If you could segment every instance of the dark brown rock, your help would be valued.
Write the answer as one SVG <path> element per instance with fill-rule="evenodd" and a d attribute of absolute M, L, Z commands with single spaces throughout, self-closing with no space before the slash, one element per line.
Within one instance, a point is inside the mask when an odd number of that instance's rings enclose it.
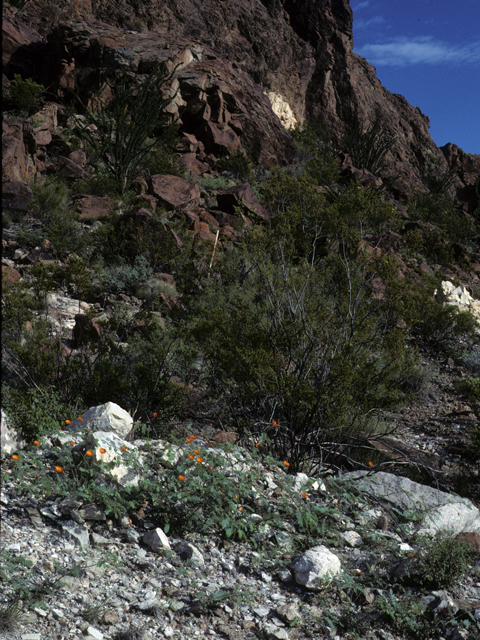
<path fill-rule="evenodd" d="M 2 265 L 2 282 L 4 286 L 10 284 L 17 282 L 21 279 L 21 275 L 19 271 L 17 271 L 14 267 L 6 265 Z"/>
<path fill-rule="evenodd" d="M 49 145 L 52 140 L 52 135 L 49 128 L 48 124 L 43 124 L 33 130 L 33 134 L 37 145 L 41 146 L 45 146 Z"/>
<path fill-rule="evenodd" d="M 211 169 L 208 164 L 200 161 L 197 159 L 194 153 L 185 153 L 180 155 L 179 160 L 184 165 L 188 172 L 192 173 L 196 175 L 201 175 L 205 173 Z"/>
<path fill-rule="evenodd" d="M 480 533 L 469 532 L 471 533 L 462 533 L 458 534 L 455 538 L 456 541 L 465 545 L 477 552 L 480 552 Z"/>
<path fill-rule="evenodd" d="M 266 211 L 254 193 L 250 185 L 248 183 L 241 185 L 228 188 L 217 193 L 218 208 L 230 214 L 234 214 L 237 206 L 242 204 L 246 213 L 254 214 L 264 220 L 268 221 L 269 217 Z"/>
<path fill-rule="evenodd" d="M 25 181 L 27 162 L 26 151 L 23 136 L 23 124 L 18 120 L 12 117 L 6 117 L 3 119 L 2 146 L 2 181 Z"/>
<path fill-rule="evenodd" d="M 166 175 L 156 175 L 151 177 L 151 191 L 158 199 L 162 205 L 169 209 L 180 207 L 185 208 L 191 207 L 198 203 L 200 196 L 200 190 L 198 186 L 176 176 Z"/>
<path fill-rule="evenodd" d="M 103 196 L 105 197 L 87 195 L 76 202 L 76 207 L 80 215 L 80 219 L 85 221 L 90 220 L 98 220 L 107 217 L 112 206 L 112 201 L 110 197 Z"/>
<path fill-rule="evenodd" d="M 86 154 L 83 150 L 79 149 L 77 149 L 70 153 L 68 157 L 71 161 L 83 168 L 87 163 L 87 158 Z"/>
<path fill-rule="evenodd" d="M 23 182 L 17 181 L 10 181 L 2 184 L 2 206 L 6 209 L 24 212 L 28 210 L 28 206 L 33 198 L 33 193 L 30 187 Z"/>
<path fill-rule="evenodd" d="M 77 179 L 85 177 L 87 175 L 84 169 L 79 165 L 70 159 L 70 158 L 64 157 L 60 158 L 58 168 L 58 174 L 71 179 Z"/>
<path fill-rule="evenodd" d="M 77 314 L 75 317 L 75 325 L 73 329 L 73 336 L 76 346 L 79 347 L 83 344 L 93 341 L 98 341 L 101 336 L 101 329 L 99 323 L 99 319 L 90 317 L 84 314 Z"/>
<path fill-rule="evenodd" d="M 239 149 L 241 145 L 239 136 L 226 124 L 218 124 L 214 122 L 206 122 L 201 128 L 196 130 L 196 135 L 204 143 L 207 153 L 222 154 L 226 152 L 233 152 Z"/>

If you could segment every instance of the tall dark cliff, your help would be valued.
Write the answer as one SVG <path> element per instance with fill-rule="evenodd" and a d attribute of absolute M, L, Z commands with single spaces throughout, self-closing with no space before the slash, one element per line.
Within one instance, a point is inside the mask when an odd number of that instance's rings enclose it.
<path fill-rule="evenodd" d="M 401 96 L 387 91 L 378 80 L 374 67 L 353 52 L 353 14 L 348 0 L 151 0 L 101 0 L 30 0 L 23 15 L 4 19 L 4 61 L 7 48 L 7 76 L 27 65 L 57 90 L 66 68 L 87 87 L 96 80 L 115 66 L 141 72 L 146 59 L 153 56 L 181 65 L 179 72 L 181 102 L 179 111 L 196 96 L 214 111 L 215 101 L 224 100 L 230 104 L 230 116 L 242 126 L 243 139 L 253 150 L 259 160 L 270 163 L 284 160 L 289 139 L 270 107 L 287 124 L 322 117 L 338 136 L 348 123 L 357 120 L 365 127 L 372 122 L 377 111 L 381 113 L 388 131 L 396 140 L 389 155 L 390 171 L 402 175 L 397 185 L 400 193 L 407 193 L 421 184 L 418 168 L 434 156 L 441 171 L 448 162 L 429 134 L 429 119 L 417 107 L 413 107 Z M 462 165 L 464 154 L 447 154 L 449 163 L 457 163 L 462 178 L 457 185 L 457 197 L 471 199 L 480 164 L 479 156 L 468 156 L 466 163 L 474 168 L 473 174 Z M 39 64 L 38 44 L 29 48 L 24 42 L 29 38 L 43 42 L 44 50 Z M 216 117 L 209 115 L 210 120 L 227 126 L 219 112 Z M 26 35 L 26 26 L 38 32 L 38 36 Z M 23 48 L 15 49 L 16 38 Z"/>

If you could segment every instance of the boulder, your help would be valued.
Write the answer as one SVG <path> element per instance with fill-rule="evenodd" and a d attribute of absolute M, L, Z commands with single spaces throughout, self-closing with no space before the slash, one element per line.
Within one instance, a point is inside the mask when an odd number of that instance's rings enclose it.
<path fill-rule="evenodd" d="M 157 528 L 148 532 L 144 535 L 142 539 L 143 543 L 149 547 L 152 551 L 158 553 L 164 550 L 170 550 L 171 548 L 169 541 L 166 535 L 161 528 L 157 527 Z"/>
<path fill-rule="evenodd" d="M 15 180 L 2 183 L 2 208 L 16 211 L 25 212 L 28 210 L 28 206 L 33 198 L 33 193 L 30 187 L 23 182 Z"/>
<path fill-rule="evenodd" d="M 173 209 L 179 207 L 191 207 L 198 203 L 200 196 L 200 190 L 198 186 L 187 181 L 177 176 L 167 175 L 154 175 L 151 179 L 151 192 L 155 195 L 162 205 L 169 209 Z"/>
<path fill-rule="evenodd" d="M 264 220 L 268 221 L 269 217 L 265 209 L 261 204 L 248 183 L 228 188 L 218 192 L 217 195 L 218 208 L 228 214 L 236 214 L 236 208 L 240 205 L 244 208 L 246 213 L 252 213 Z"/>
<path fill-rule="evenodd" d="M 82 420 L 76 419 L 71 426 L 71 430 L 80 430 L 78 429 L 93 431 L 112 432 L 123 438 L 129 434 L 133 426 L 133 418 L 122 408 L 118 405 L 112 402 L 108 402 L 104 404 L 89 409 L 81 416 Z M 121 447 L 125 443 L 120 443 L 119 450 Z"/>
<path fill-rule="evenodd" d="M 9 455 L 23 448 L 25 443 L 20 433 L 12 428 L 9 422 L 7 415 L 2 408 L 1 411 L 0 430 L 1 456 Z"/>
<path fill-rule="evenodd" d="M 108 469 L 108 473 L 120 484 L 124 487 L 134 485 L 138 485 L 140 477 L 129 464 L 122 464 L 122 456 L 134 453 L 138 450 L 132 444 L 124 440 L 111 431 L 100 430 L 89 434 L 87 438 L 86 445 L 90 450 L 94 451 L 94 459 L 105 464 L 113 463 L 112 467 Z M 114 403 L 106 403 L 112 405 Z"/>
<path fill-rule="evenodd" d="M 292 568 L 296 582 L 310 590 L 319 590 L 323 588 L 327 582 L 340 573 L 341 567 L 340 559 L 325 546 L 321 545 L 312 548 L 303 553 L 294 563 Z"/>
<path fill-rule="evenodd" d="M 406 477 L 398 476 L 384 472 L 379 472 L 369 475 L 368 471 L 361 470 L 344 474 L 344 478 L 355 483 L 356 488 L 363 492 L 373 496 L 379 500 L 390 504 L 402 510 L 406 509 L 423 515 L 423 522 L 417 533 L 421 535 L 434 535 L 440 532 L 454 535 L 463 532 L 475 532 L 480 533 L 480 512 L 471 501 L 412 481 Z"/>
<path fill-rule="evenodd" d="M 86 221 L 91 220 L 93 221 L 108 217 L 112 204 L 112 199 L 107 196 L 97 196 L 87 195 L 76 201 L 76 207 L 79 212 L 81 221 Z"/>

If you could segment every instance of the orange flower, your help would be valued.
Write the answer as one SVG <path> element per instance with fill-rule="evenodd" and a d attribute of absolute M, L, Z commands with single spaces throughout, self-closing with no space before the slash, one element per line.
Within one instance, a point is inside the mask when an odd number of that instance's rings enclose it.
<path fill-rule="evenodd" d="M 203 462 L 203 458 L 199 457 L 196 458 L 196 459 L 198 463 L 202 463 Z"/>
<path fill-rule="evenodd" d="M 123 445 L 121 448 L 122 451 L 126 451 L 127 449 L 127 447 Z"/>
<path fill-rule="evenodd" d="M 234 499 L 237 500 L 238 496 L 236 495 L 235 494 Z"/>
<path fill-rule="evenodd" d="M 199 450 L 195 449 L 194 452 L 194 454 L 199 455 L 200 454 Z"/>
<path fill-rule="evenodd" d="M 213 466 L 210 465 L 208 468 L 209 470 L 213 470 Z"/>
<path fill-rule="evenodd" d="M 192 460 L 194 460 L 194 456 L 193 455 L 189 455 L 189 459 Z"/>
<path fill-rule="evenodd" d="M 259 442 L 255 443 L 255 447 L 258 448 L 259 447 L 259 443 L 257 443 Z"/>
<path fill-rule="evenodd" d="M 55 469 L 56 472 L 61 473 L 62 473 L 64 469 L 60 466 L 56 466 Z"/>
<path fill-rule="evenodd" d="M 86 453 L 86 455 L 91 457 L 92 456 L 94 455 L 93 451 L 89 450 L 87 450 Z"/>
<path fill-rule="evenodd" d="M 76 443 L 73 441 L 71 441 L 70 444 L 72 446 L 74 446 Z"/>
<path fill-rule="evenodd" d="M 106 453 L 106 449 L 105 448 L 101 448 L 100 447 L 99 452 L 102 454 Z"/>
<path fill-rule="evenodd" d="M 189 436 L 192 440 L 195 440 L 196 438 L 196 436 L 192 434 Z"/>
<path fill-rule="evenodd" d="M 238 511 L 241 512 L 242 510 L 241 506 L 240 508 L 239 506 Z"/>
<path fill-rule="evenodd" d="M 153 417 L 156 418 L 157 417 L 157 413 L 155 413 L 157 412 L 153 413 Z"/>
<path fill-rule="evenodd" d="M 19 460 L 19 456 L 17 454 L 13 454 L 12 457 L 13 460 Z"/>
<path fill-rule="evenodd" d="M 129 524 L 132 524 L 132 520 L 130 518 L 129 520 Z"/>
<path fill-rule="evenodd" d="M 278 426 L 278 424 L 276 420 L 272 420 L 272 424 L 275 426 Z"/>
<path fill-rule="evenodd" d="M 191 443 L 193 441 L 191 439 L 187 437 L 186 440 L 187 443 Z"/>
<path fill-rule="evenodd" d="M 373 467 L 374 465 L 375 464 L 371 461 L 368 462 L 370 463 L 368 463 L 370 467 Z"/>
<path fill-rule="evenodd" d="M 303 494 L 301 494 L 303 498 L 308 498 L 308 494 L 304 492 L 301 493 Z"/>
<path fill-rule="evenodd" d="M 70 420 L 65 420 L 65 423 L 68 425 L 72 424 L 72 421 Z"/>
<path fill-rule="evenodd" d="M 186 478 L 182 475 L 179 475 L 179 480 L 184 481 L 185 481 Z"/>
<path fill-rule="evenodd" d="M 37 440 L 35 440 L 34 442 L 34 446 L 35 445 L 37 446 L 41 444 L 41 442 Z"/>
<path fill-rule="evenodd" d="M 361 571 L 358 569 L 356 569 L 355 573 L 357 574 L 355 575 L 360 575 Z"/>
<path fill-rule="evenodd" d="M 414 554 L 412 553 L 408 555 L 410 556 L 409 557 L 413 558 L 414 556 Z"/>
<path fill-rule="evenodd" d="M 290 464 L 289 462 L 285 460 L 283 463 L 287 468 L 288 466 L 289 468 Z"/>
<path fill-rule="evenodd" d="M 84 420 L 83 419 L 80 415 L 78 418 L 78 422 L 79 420 L 80 422 Z"/>

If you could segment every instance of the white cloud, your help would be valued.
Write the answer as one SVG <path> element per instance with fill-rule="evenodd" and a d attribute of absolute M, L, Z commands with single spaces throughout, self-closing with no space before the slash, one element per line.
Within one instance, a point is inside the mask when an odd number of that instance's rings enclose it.
<path fill-rule="evenodd" d="M 358 19 L 354 17 L 354 29 L 357 31 L 361 29 L 364 29 L 376 24 L 381 24 L 386 22 L 385 18 L 381 16 L 374 16 L 367 19 L 360 18 Z"/>
<path fill-rule="evenodd" d="M 355 49 L 356 53 L 367 59 L 370 63 L 380 66 L 404 66 L 416 64 L 457 64 L 480 63 L 480 40 L 469 44 L 452 45 L 428 36 L 415 38 L 399 37 L 387 43 L 381 44 L 367 44 Z"/>
<path fill-rule="evenodd" d="M 369 6 L 370 4 L 369 0 L 365 0 L 358 3 L 352 4 L 352 8 L 355 12 L 356 11 L 360 10 Z"/>

